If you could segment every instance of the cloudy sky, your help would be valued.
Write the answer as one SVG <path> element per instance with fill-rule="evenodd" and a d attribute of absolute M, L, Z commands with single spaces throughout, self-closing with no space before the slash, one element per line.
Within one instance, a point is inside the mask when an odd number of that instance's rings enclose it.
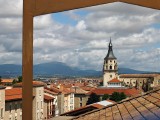
<path fill-rule="evenodd" d="M 88 69 L 101 70 L 102 68 L 103 60 L 107 53 L 108 47 L 108 43 L 111 36 L 113 45 L 114 53 L 118 60 L 119 67 L 134 68 L 132 69 L 151 71 L 160 71 L 160 11 L 136 6 L 126 4 L 122 3 L 113 3 L 99 6 L 76 10 L 41 16 L 34 18 L 34 64 L 37 64 L 46 62 L 57 61 L 65 63 L 70 66 L 76 67 L 80 67 L 82 69 Z M 21 64 L 22 58 L 22 13 L 22 0 L 1 0 L 0 3 L 0 64 Z"/>

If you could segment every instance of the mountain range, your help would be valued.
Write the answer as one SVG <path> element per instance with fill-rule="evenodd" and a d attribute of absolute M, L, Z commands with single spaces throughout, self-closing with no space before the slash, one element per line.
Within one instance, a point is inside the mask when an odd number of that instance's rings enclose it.
<path fill-rule="evenodd" d="M 78 76 L 96 76 L 94 77 L 102 76 L 102 71 L 90 70 L 82 70 L 78 68 L 74 67 L 71 67 L 63 63 L 59 62 L 52 62 L 48 63 L 45 63 L 34 65 L 34 76 Z M 0 65 L 0 76 L 5 77 L 13 77 L 18 76 L 22 74 L 22 67 L 21 65 L 9 64 L 4 64 Z M 119 68 L 118 73 L 121 74 L 132 74 L 145 73 L 145 71 L 141 71 L 135 70 L 128 68 Z"/>

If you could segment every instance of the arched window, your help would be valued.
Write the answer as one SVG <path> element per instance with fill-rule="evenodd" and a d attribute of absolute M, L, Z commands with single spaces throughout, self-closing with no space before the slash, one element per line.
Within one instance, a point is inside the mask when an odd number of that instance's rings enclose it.
<path fill-rule="evenodd" d="M 110 78 L 112 78 L 112 75 L 110 75 Z"/>
<path fill-rule="evenodd" d="M 112 70 L 112 66 L 110 64 L 110 70 Z"/>

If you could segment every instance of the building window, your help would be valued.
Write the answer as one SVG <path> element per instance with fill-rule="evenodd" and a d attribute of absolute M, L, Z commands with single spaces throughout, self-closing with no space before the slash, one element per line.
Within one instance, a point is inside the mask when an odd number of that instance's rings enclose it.
<path fill-rule="evenodd" d="M 80 102 L 82 102 L 82 97 L 80 97 Z"/>
<path fill-rule="evenodd" d="M 41 108 L 43 108 L 43 102 L 41 100 Z"/>
<path fill-rule="evenodd" d="M 82 107 L 82 103 L 80 103 L 80 107 Z"/>
<path fill-rule="evenodd" d="M 3 118 L 3 108 L 1 108 L 1 118 Z"/>
<path fill-rule="evenodd" d="M 39 105 L 37 101 L 37 110 L 38 108 L 39 110 L 39 106 L 38 105 Z"/>
<path fill-rule="evenodd" d="M 41 90 L 39 90 L 39 94 L 41 97 Z"/>
<path fill-rule="evenodd" d="M 110 78 L 112 78 L 112 75 L 110 75 Z"/>
<path fill-rule="evenodd" d="M 110 70 L 112 70 L 112 66 L 110 64 Z"/>
<path fill-rule="evenodd" d="M 22 103 L 20 103 L 20 109 L 22 112 Z"/>
<path fill-rule="evenodd" d="M 17 104 L 15 104 L 15 111 L 17 111 Z"/>
<path fill-rule="evenodd" d="M 12 106 L 10 104 L 9 108 L 11 113 Z"/>

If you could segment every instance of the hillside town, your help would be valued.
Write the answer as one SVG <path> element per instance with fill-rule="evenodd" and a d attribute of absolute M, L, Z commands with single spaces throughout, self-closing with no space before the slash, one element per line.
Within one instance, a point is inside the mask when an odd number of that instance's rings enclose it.
<path fill-rule="evenodd" d="M 52 78 L 45 80 L 33 80 L 33 119 L 35 120 L 54 119 L 62 117 L 66 117 L 65 119 L 71 118 L 68 116 L 77 116 L 77 119 L 81 119 L 80 115 L 84 119 L 86 119 L 86 116 L 90 115 L 93 117 L 92 113 L 87 113 L 96 110 L 101 111 L 105 108 L 109 110 L 108 106 L 114 105 L 122 100 L 120 106 L 124 105 L 123 101 L 127 99 L 129 100 L 137 96 L 143 96 L 141 95 L 147 96 L 145 92 L 153 91 L 158 89 L 160 84 L 160 74 L 118 74 L 118 61 L 113 52 L 113 47 L 111 39 L 108 46 L 108 52 L 104 59 L 103 70 L 103 77 L 97 78 L 90 78 L 84 77 L 74 78 L 64 78 L 66 79 L 58 78 Z M 0 109 L 1 119 L 6 120 L 22 120 L 22 82 L 23 78 L 20 76 L 17 78 L 0 78 L 0 104 L 1 108 Z M 127 108 L 124 109 L 128 110 Z"/>

